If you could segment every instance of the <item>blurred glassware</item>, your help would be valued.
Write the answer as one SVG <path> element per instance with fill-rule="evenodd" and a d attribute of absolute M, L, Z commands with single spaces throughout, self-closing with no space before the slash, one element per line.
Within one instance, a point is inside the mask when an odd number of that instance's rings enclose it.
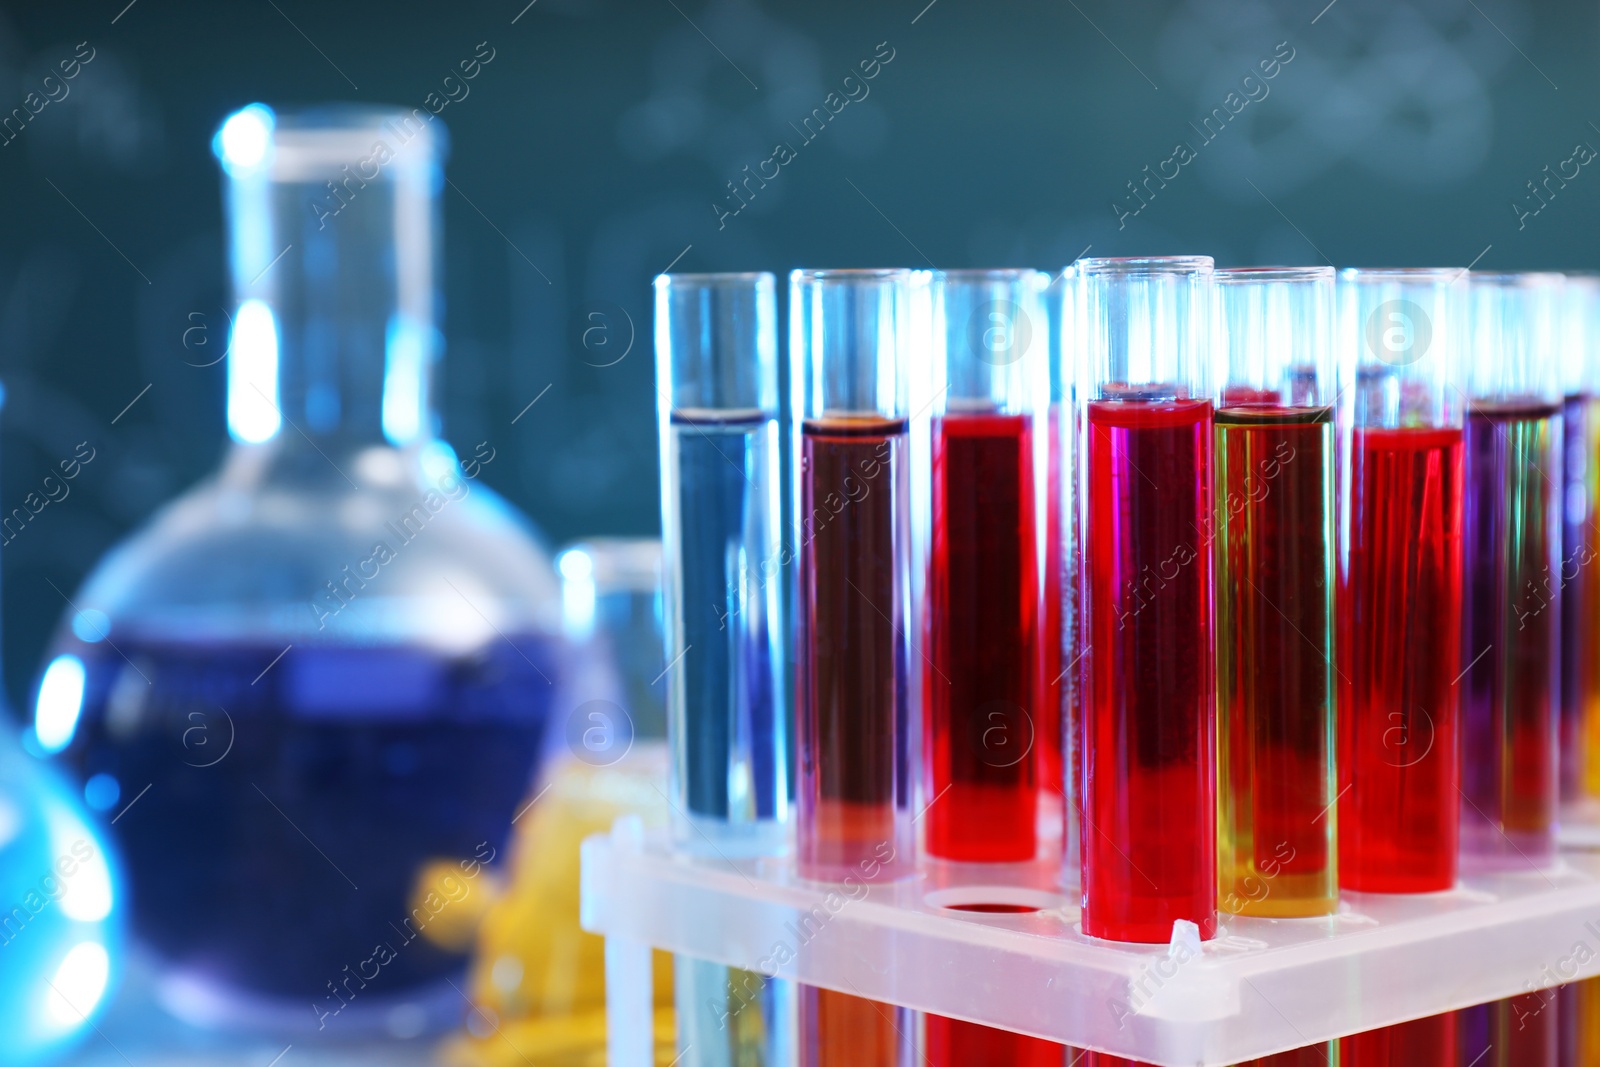
<path fill-rule="evenodd" d="M 567 546 L 556 558 L 562 578 L 565 627 L 572 643 L 571 664 L 559 696 L 565 719 L 555 722 L 545 779 L 524 804 L 511 849 L 509 891 L 494 903 L 483 923 L 467 992 L 475 1009 L 467 1018 L 468 1035 L 446 1046 L 445 1061 L 464 1067 L 520 1067 L 530 1061 L 545 1067 L 604 1065 L 606 1053 L 604 941 L 579 926 L 579 848 L 585 836 L 608 831 L 619 816 L 636 813 L 650 829 L 667 826 L 668 818 L 660 542 L 655 540 L 592 539 Z M 671 956 L 654 953 L 655 1059 L 663 1067 L 676 1059 Z"/>
<path fill-rule="evenodd" d="M 568 687 L 589 697 L 611 693 L 627 710 L 636 738 L 657 740 L 666 734 L 666 687 L 662 679 L 663 658 L 662 546 L 659 539 L 594 538 L 564 546 L 555 559 L 562 583 L 563 626 L 570 648 Z"/>
<path fill-rule="evenodd" d="M 121 921 L 119 879 L 104 842 L 71 783 L 20 749 L 4 711 L 0 715 L 0 798 L 0 1036 L 0 1067 L 23 1067 L 46 1062 L 87 1034 L 101 1011 L 121 962 Z"/>
<path fill-rule="evenodd" d="M 169 964 L 163 1000 L 186 1019 L 355 1032 L 401 1017 L 410 1032 L 458 1020 L 461 998 L 444 980 L 462 970 L 493 863 L 534 773 L 561 658 L 560 592 L 554 569 L 526 521 L 477 479 L 497 453 L 485 440 L 463 461 L 436 434 L 429 379 L 439 348 L 435 259 L 445 128 L 427 112 L 333 106 L 282 115 L 255 103 L 227 118 L 212 144 L 224 171 L 235 301 L 227 366 L 227 422 L 233 442 L 218 474 L 175 501 L 105 558 L 72 601 L 38 688 L 34 736 L 45 751 L 65 751 L 87 781 L 104 783 L 123 813 L 114 829 L 130 871 L 135 934 Z"/>

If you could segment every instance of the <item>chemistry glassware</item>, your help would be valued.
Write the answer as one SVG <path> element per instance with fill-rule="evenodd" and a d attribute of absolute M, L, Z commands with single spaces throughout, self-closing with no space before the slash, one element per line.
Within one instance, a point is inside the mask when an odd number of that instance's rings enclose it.
<path fill-rule="evenodd" d="M 1058 688 L 1049 684 L 1061 669 L 1046 651 L 1050 638 L 1045 615 L 1048 506 L 1050 400 L 1047 323 L 1042 300 L 1047 276 L 1029 269 L 939 271 L 932 278 L 931 429 L 928 469 L 915 475 L 930 482 L 928 529 L 930 535 L 923 611 L 925 796 L 925 845 L 929 856 L 964 862 L 1029 861 L 1038 854 L 1046 783 L 1060 774 Z M 1064 1051 L 1059 1044 L 930 1013 L 924 1018 L 926 1059 L 932 1067 L 989 1061 L 1028 1065 L 1060 1064 Z"/>
<path fill-rule="evenodd" d="M 1335 783 L 1333 407 L 1334 381 L 1332 322 L 1335 277 L 1332 267 L 1219 269 L 1215 274 L 1214 361 L 1220 388 L 1216 420 L 1215 532 L 1219 795 L 1219 906 L 1227 912 L 1280 918 L 1329 914 L 1337 907 Z"/>
<path fill-rule="evenodd" d="M 1074 420 L 1075 368 L 1072 361 L 1079 348 L 1076 335 L 1076 266 L 1071 264 L 1051 279 L 1045 298 L 1047 320 L 1050 403 L 1045 538 L 1044 604 L 1042 611 L 1045 698 L 1053 714 L 1044 730 L 1047 788 L 1059 793 L 1062 819 L 1062 879 L 1067 888 L 1081 888 L 1080 800 L 1082 753 L 1080 746 L 1080 678 L 1075 660 L 1080 617 L 1076 576 L 1078 532 L 1076 506 L 1079 437 Z"/>
<path fill-rule="evenodd" d="M 1456 683 L 1461 703 L 1461 842 L 1464 864 L 1470 867 L 1545 867 L 1555 859 L 1559 753 L 1562 587 L 1562 391 L 1555 342 L 1562 277 L 1557 274 L 1472 274 L 1465 280 L 1469 310 L 1464 471 L 1462 675 Z"/>
<path fill-rule="evenodd" d="M 429 383 L 437 352 L 435 253 L 445 129 L 426 113 L 334 107 L 281 115 L 258 103 L 231 115 L 213 141 L 224 172 L 236 309 L 227 364 L 227 420 L 233 443 L 218 474 L 174 502 L 104 560 L 75 596 L 38 690 L 34 729 L 48 748 L 66 749 L 84 777 L 109 778 L 129 806 L 113 826 L 132 880 L 135 933 L 167 962 L 167 1002 L 190 1016 L 287 1021 L 321 1030 L 349 1026 L 378 1006 L 439 1004 L 441 1020 L 454 1020 L 459 999 L 441 980 L 461 970 L 486 893 L 484 869 L 504 851 L 510 822 L 533 772 L 560 658 L 560 594 L 554 570 L 524 521 L 484 485 L 482 475 L 510 443 L 484 439 L 461 459 L 435 435 Z"/>
<path fill-rule="evenodd" d="M 1451 889 L 1457 872 L 1460 767 L 1457 745 L 1462 587 L 1463 403 L 1460 373 L 1465 285 L 1458 270 L 1382 269 L 1341 272 L 1337 327 L 1339 527 L 1336 641 L 1339 693 L 1339 875 L 1341 888 L 1372 892 L 1430 892 Z"/>
<path fill-rule="evenodd" d="M 797 861 L 801 876 L 856 886 L 906 876 L 914 869 L 909 755 L 911 590 L 908 450 L 911 286 L 922 283 L 905 270 L 796 270 L 790 276 L 790 354 L 796 434 L 794 538 L 799 552 L 797 671 Z M 906 1010 L 833 991 L 803 986 L 800 998 L 800 1061 L 810 1067 L 869 1062 L 887 1067 L 901 1061 L 910 1020 Z"/>
<path fill-rule="evenodd" d="M 1080 408 L 1079 578 L 1082 615 L 1078 656 L 1082 680 L 1082 824 L 1084 933 L 1113 940 L 1166 943 L 1177 919 L 1196 923 L 1203 939 L 1216 930 L 1216 792 L 1212 558 L 1208 535 L 1212 519 L 1213 408 L 1208 361 L 1212 263 L 1208 256 L 1140 259 L 1084 259 L 1077 262 L 1080 345 L 1077 403 Z"/>
<path fill-rule="evenodd" d="M 662 275 L 655 280 L 659 415 L 661 437 L 664 574 L 667 678 L 679 844 L 689 849 L 733 853 L 775 853 L 785 846 L 790 803 L 787 710 L 783 692 L 782 574 L 775 282 L 770 274 Z"/>
<path fill-rule="evenodd" d="M 931 490 L 930 546 L 926 585 L 924 702 L 927 797 L 944 797 L 926 812 L 927 852 L 939 858 L 975 862 L 1030 861 L 1037 851 L 1042 772 L 1057 766 L 1043 756 L 1049 740 L 1045 720 L 1058 714 L 1045 701 L 1041 619 L 1046 499 L 1048 390 L 1041 274 L 1030 270 L 973 270 L 935 274 L 930 468 Z"/>
<path fill-rule="evenodd" d="M 77 786 L 21 749 L 10 727 L 6 711 L 0 712 L 0 776 L 0 1035 L 0 1067 L 26 1067 L 47 1061 L 90 1031 L 109 997 L 121 960 L 121 889 L 115 866 L 100 831 L 93 826 Z M 106 799 L 102 782 L 88 791 L 95 802 Z"/>
<path fill-rule="evenodd" d="M 1580 802 L 1600 796 L 1600 642 L 1600 584 L 1592 565 L 1600 551 L 1600 534 L 1595 523 L 1600 511 L 1600 276 L 1578 274 L 1565 276 L 1557 336 L 1564 393 L 1562 428 L 1562 531 L 1560 587 L 1561 593 L 1561 793 L 1563 802 L 1579 808 Z"/>
<path fill-rule="evenodd" d="M 791 805 L 788 706 L 783 681 L 786 638 L 782 592 L 787 560 L 781 549 L 779 402 L 775 278 L 768 273 L 659 275 L 654 284 L 664 569 L 665 649 L 675 837 L 679 848 L 716 855 L 776 854 L 786 848 Z M 793 985 L 709 961 L 680 956 L 675 959 L 679 1049 L 707 1067 L 781 1063 L 793 1033 Z"/>

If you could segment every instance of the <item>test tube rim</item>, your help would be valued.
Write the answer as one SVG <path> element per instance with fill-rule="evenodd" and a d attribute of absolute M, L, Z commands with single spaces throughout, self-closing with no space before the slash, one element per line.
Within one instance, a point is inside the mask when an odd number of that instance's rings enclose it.
<path fill-rule="evenodd" d="M 959 268 L 934 272 L 934 276 L 948 282 L 1018 281 L 1024 283 L 1041 278 L 1049 279 L 1054 276 L 1034 268 L 1020 267 L 1018 268 Z"/>
<path fill-rule="evenodd" d="M 259 100 L 229 111 L 217 128 L 217 134 L 236 115 L 251 108 L 261 108 L 270 114 L 269 149 L 261 164 L 278 180 L 304 180 L 302 172 L 338 172 L 339 166 L 363 159 L 372 152 L 371 136 L 385 132 L 393 124 L 413 121 L 417 109 L 391 104 L 372 104 L 336 101 L 280 108 Z M 450 153 L 450 139 L 447 126 L 430 114 L 432 121 L 420 126 L 414 135 L 423 139 L 427 149 L 419 154 L 396 150 L 380 170 L 394 173 L 443 166 Z"/>
<path fill-rule="evenodd" d="M 1435 267 L 1390 267 L 1368 268 L 1347 267 L 1340 270 L 1338 276 L 1341 281 L 1359 284 L 1378 284 L 1398 282 L 1410 282 L 1422 284 L 1432 281 L 1442 281 L 1449 284 L 1467 273 L 1463 268 Z"/>
<path fill-rule="evenodd" d="M 1216 283 L 1235 285 L 1243 283 L 1281 283 L 1335 281 L 1337 271 L 1331 266 L 1245 266 L 1241 267 L 1221 267 L 1214 270 L 1213 276 Z"/>
<path fill-rule="evenodd" d="M 811 283 L 820 284 L 840 284 L 853 282 L 910 280 L 915 272 L 909 268 L 796 268 L 789 273 L 791 285 Z"/>
<path fill-rule="evenodd" d="M 1558 288 L 1566 282 L 1567 276 L 1557 272 L 1544 271 L 1528 272 L 1481 272 L 1473 271 L 1468 274 L 1469 285 L 1484 288 L 1516 289 L 1520 288 L 1535 289 L 1542 287 Z"/>
<path fill-rule="evenodd" d="M 1185 256 L 1131 257 L 1082 257 L 1072 264 L 1079 276 L 1087 277 L 1107 275 L 1116 276 L 1206 276 L 1214 273 L 1215 265 L 1212 257 L 1203 255 Z"/>

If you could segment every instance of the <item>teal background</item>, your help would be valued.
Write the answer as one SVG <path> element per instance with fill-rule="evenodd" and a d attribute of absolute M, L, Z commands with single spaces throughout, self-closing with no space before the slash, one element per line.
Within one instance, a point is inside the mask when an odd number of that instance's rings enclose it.
<path fill-rule="evenodd" d="M 97 450 L 64 499 L 50 505 L 1 552 L 7 685 L 15 703 L 29 691 L 47 635 L 96 558 L 162 502 L 214 468 L 225 445 L 219 353 L 225 327 L 220 185 L 209 136 L 223 115 L 254 99 L 282 106 L 335 99 L 420 106 L 482 41 L 496 56 L 442 114 L 454 146 L 444 195 L 447 354 L 438 381 L 444 431 L 456 444 L 491 440 L 501 456 L 486 478 L 535 518 L 553 541 L 658 528 L 649 279 L 675 261 L 679 270 L 1027 265 L 1056 269 L 1089 248 L 1096 254 L 1210 253 L 1221 263 L 1599 268 L 1600 174 L 1587 165 L 1534 216 L 1525 183 L 1570 158 L 1579 142 L 1600 146 L 1600 14 L 1593 5 L 1525 1 L 734 3 L 732 0 L 548 0 L 526 3 L 99 0 L 0 9 L 0 116 L 21 105 L 46 72 L 87 40 L 96 58 L 0 154 L 0 512 L 24 499 L 83 440 Z M 1285 42 L 1294 55 L 1134 216 L 1127 183 L 1200 138 L 1191 125 L 1226 102 Z M 894 55 L 809 144 L 792 127 L 884 44 Z M 780 140 L 795 154 L 736 216 L 726 184 L 772 156 Z"/>

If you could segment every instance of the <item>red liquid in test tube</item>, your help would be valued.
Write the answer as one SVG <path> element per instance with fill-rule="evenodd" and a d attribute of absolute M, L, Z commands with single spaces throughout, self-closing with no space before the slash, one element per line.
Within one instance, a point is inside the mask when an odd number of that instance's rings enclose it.
<path fill-rule="evenodd" d="M 1165 943 L 1177 918 L 1198 922 L 1203 939 L 1215 935 L 1216 874 L 1213 650 L 1211 626 L 1211 547 L 1205 540 L 1211 519 L 1212 404 L 1207 400 L 1093 401 L 1088 406 L 1084 583 L 1089 667 L 1084 693 L 1085 804 L 1083 818 L 1085 933 L 1114 940 Z"/>
<path fill-rule="evenodd" d="M 1461 593 L 1462 435 L 1460 428 L 1420 429 L 1357 429 L 1352 459 L 1353 498 L 1347 571 L 1340 593 L 1341 723 L 1340 879 L 1344 888 L 1375 892 L 1429 892 L 1451 888 L 1456 877 L 1460 772 L 1456 751 Z"/>
<path fill-rule="evenodd" d="M 1342 273 L 1340 430 L 1342 450 L 1337 649 L 1339 661 L 1339 875 L 1343 890 L 1416 893 L 1451 889 L 1456 878 L 1461 799 L 1458 736 L 1461 670 L 1464 399 L 1459 382 L 1464 323 L 1456 270 L 1346 271 Z"/>
<path fill-rule="evenodd" d="M 1217 783 L 1213 619 L 1213 408 L 1209 372 L 1212 263 L 1206 256 L 1151 259 L 1085 259 L 1076 264 L 1079 312 L 1077 397 L 1080 407 L 1078 584 L 1082 775 L 1081 821 L 1083 932 L 1091 936 L 1130 942 L 1168 943 L 1178 919 L 1195 923 L 1203 939 L 1214 937 L 1217 925 Z"/>
<path fill-rule="evenodd" d="M 1039 606 L 1034 448 L 1030 416 L 997 414 L 948 414 L 935 420 L 932 455 L 933 495 L 932 546 L 927 590 L 932 668 L 926 675 L 932 772 L 927 813 L 927 848 L 931 855 L 955 860 L 983 862 L 1028 860 L 1035 856 L 1039 786 L 1035 753 L 1038 730 L 1033 691 L 1039 670 L 1038 614 Z"/>

